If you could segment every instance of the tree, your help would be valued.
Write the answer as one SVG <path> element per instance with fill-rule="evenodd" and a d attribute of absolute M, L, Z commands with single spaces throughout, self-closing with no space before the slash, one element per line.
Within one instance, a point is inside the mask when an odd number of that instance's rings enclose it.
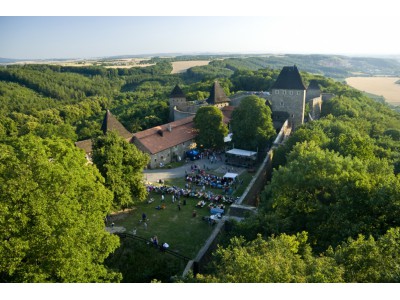
<path fill-rule="evenodd" d="M 223 115 L 221 111 L 217 107 L 211 106 L 207 106 L 199 108 L 194 119 L 194 124 L 197 131 L 196 143 L 206 149 L 223 149 L 224 145 L 224 137 L 228 134 L 228 130 L 227 126 L 223 123 Z"/>
<path fill-rule="evenodd" d="M 272 123 L 270 108 L 265 104 L 263 100 L 256 96 L 250 96 L 243 99 L 238 107 L 232 112 L 231 128 L 233 135 L 232 141 L 236 148 L 255 151 L 258 149 L 263 150 L 267 147 L 267 143 L 276 133 Z"/>
<path fill-rule="evenodd" d="M 303 232 L 295 235 L 289 235 L 283 234 L 276 237 L 271 237 L 266 240 L 262 239 L 259 234 L 255 240 L 248 242 L 242 237 L 238 237 L 232 238 L 229 244 L 226 248 L 219 246 L 214 255 L 215 259 L 212 264 L 213 272 L 209 275 L 205 275 L 201 274 L 197 275 L 197 280 L 201 282 L 249 283 L 277 283 L 290 282 L 294 283 L 307 282 L 343 282 L 342 275 L 344 270 L 337 265 L 334 259 L 327 257 L 314 257 L 311 253 L 311 248 L 307 241 L 307 233 Z"/>
<path fill-rule="evenodd" d="M 113 282 L 121 280 L 121 275 L 106 268 L 103 264 L 105 258 L 119 246 L 119 239 L 104 230 L 104 218 L 110 211 L 112 200 L 112 193 L 103 186 L 104 180 L 96 168 L 88 164 L 83 153 L 70 142 L 66 142 L 60 139 L 42 139 L 29 134 L 18 139 L 14 138 L 0 144 L 0 239 L 0 278 L 2 282 Z"/>
<path fill-rule="evenodd" d="M 290 232 L 302 230 L 309 232 L 311 240 L 319 250 L 325 249 L 330 245 L 335 246 L 349 237 L 355 237 L 359 234 L 371 235 L 377 237 L 385 233 L 390 227 L 399 225 L 398 215 L 400 211 L 400 205 L 398 201 L 400 194 L 400 177 L 394 175 L 393 169 L 385 159 L 371 159 L 367 161 L 363 161 L 355 157 L 343 157 L 332 151 L 320 149 L 314 142 L 306 143 L 297 144 L 289 155 L 287 164 L 275 171 L 268 189 L 274 212 L 281 219 L 291 222 Z"/>
<path fill-rule="evenodd" d="M 347 282 L 361 282 L 365 283 L 382 282 L 400 282 L 400 227 L 390 229 L 382 236 L 375 240 L 371 235 L 368 239 L 364 235 L 360 235 L 355 239 L 350 238 L 337 247 L 333 253 L 332 249 L 330 256 L 334 258 L 338 264 L 343 266 L 345 270 L 344 277 Z"/>
<path fill-rule="evenodd" d="M 116 209 L 123 209 L 132 205 L 136 202 L 143 201 L 147 194 L 143 179 L 142 171 L 149 161 L 149 156 L 137 149 L 134 145 L 129 143 L 116 133 L 112 131 L 93 140 L 93 162 L 98 168 L 105 179 L 105 185 L 113 192 L 114 196 L 113 207 Z"/>

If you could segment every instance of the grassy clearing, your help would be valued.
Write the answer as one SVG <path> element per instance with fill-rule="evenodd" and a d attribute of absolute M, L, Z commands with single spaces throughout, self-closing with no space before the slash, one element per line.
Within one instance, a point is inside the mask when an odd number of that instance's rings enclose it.
<path fill-rule="evenodd" d="M 153 192 L 149 194 L 146 202 L 136 205 L 133 209 L 112 217 L 116 226 L 124 227 L 128 233 L 132 233 L 135 228 L 138 236 L 149 239 L 155 235 L 157 235 L 159 242 L 166 242 L 170 245 L 170 249 L 188 257 L 193 258 L 206 241 L 213 229 L 214 228 L 201 218 L 210 215 L 207 205 L 202 208 L 197 208 L 196 205 L 200 199 L 189 197 L 181 197 L 181 210 L 178 209 L 178 202 L 172 203 L 172 195 L 165 195 L 165 209 L 157 210 L 156 207 L 162 204 L 161 199 L 161 195 Z M 243 193 L 254 174 L 245 172 L 238 177 L 243 181 L 243 185 L 238 185 L 232 196 L 239 197 Z M 184 177 L 170 179 L 165 181 L 166 186 L 173 186 L 184 187 L 186 182 Z M 140 221 L 142 216 L 144 212 L 149 220 L 146 228 L 143 222 Z M 216 194 L 222 194 L 222 189 L 207 188 L 206 191 L 210 191 Z M 192 213 L 195 209 L 198 215 L 193 218 Z M 224 175 L 214 172 L 209 172 L 215 175 L 220 176 Z M 147 203 L 151 198 L 155 201 L 151 203 Z M 226 212 L 227 214 L 230 206 L 226 206 Z M 182 204 L 186 198 L 186 205 Z"/>
<path fill-rule="evenodd" d="M 202 216 L 209 216 L 209 211 L 207 207 L 199 208 L 195 207 L 199 199 L 189 198 L 181 198 L 181 210 L 178 209 L 177 202 L 172 203 L 172 195 L 166 195 L 165 200 L 166 209 L 157 210 L 156 206 L 161 205 L 161 194 L 150 193 L 149 197 L 155 200 L 151 204 L 142 203 L 134 207 L 134 209 L 124 214 L 119 214 L 117 218 L 114 220 L 115 226 L 121 226 L 126 228 L 126 232 L 131 233 L 133 229 L 136 229 L 136 234 L 147 239 L 157 235 L 159 242 L 166 242 L 170 245 L 170 249 L 188 257 L 193 258 L 201 248 L 213 229 L 209 224 L 202 220 Z M 144 223 L 140 221 L 142 217 L 142 213 L 146 213 L 148 220 L 146 229 Z M 192 217 L 192 210 L 196 210 L 198 216 Z M 183 199 L 186 199 L 187 204 L 183 205 Z"/>

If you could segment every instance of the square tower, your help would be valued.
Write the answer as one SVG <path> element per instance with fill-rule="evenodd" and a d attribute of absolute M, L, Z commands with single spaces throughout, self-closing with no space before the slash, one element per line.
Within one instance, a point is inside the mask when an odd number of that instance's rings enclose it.
<path fill-rule="evenodd" d="M 296 66 L 284 66 L 271 89 L 272 113 L 279 115 L 286 115 L 292 127 L 292 130 L 304 123 L 305 100 L 306 96 L 306 89 L 299 72 Z"/>

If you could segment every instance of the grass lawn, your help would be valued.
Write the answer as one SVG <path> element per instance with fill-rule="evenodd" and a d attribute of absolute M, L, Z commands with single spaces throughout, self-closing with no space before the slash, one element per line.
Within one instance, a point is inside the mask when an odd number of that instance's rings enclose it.
<path fill-rule="evenodd" d="M 120 226 L 125 228 L 127 233 L 132 233 L 136 228 L 136 235 L 148 239 L 156 235 L 160 243 L 167 242 L 170 246 L 170 250 L 175 251 L 190 258 L 194 258 L 211 233 L 214 228 L 201 218 L 210 215 L 209 209 L 207 205 L 202 208 L 197 208 L 196 204 L 201 199 L 181 197 L 181 210 L 178 209 L 177 201 L 172 204 L 172 195 L 165 195 L 165 201 L 166 209 L 157 210 L 156 206 L 161 205 L 161 194 L 153 193 L 149 193 L 148 200 L 152 197 L 155 201 L 149 204 L 146 202 L 138 204 L 131 210 L 114 215 L 112 219 L 116 226 Z M 238 186 L 232 196 L 239 197 L 243 193 L 254 174 L 244 172 L 238 177 L 243 180 L 243 184 Z M 184 177 L 166 180 L 165 185 L 172 186 L 184 187 L 186 183 Z M 148 219 L 147 227 L 140 221 L 142 218 L 142 213 L 145 213 Z M 221 189 L 206 188 L 216 194 L 223 193 Z M 192 217 L 193 210 L 196 210 L 198 216 Z M 213 172 L 209 172 L 220 177 L 224 175 Z M 226 205 L 225 214 L 229 209 L 229 205 Z M 183 205 L 183 199 L 186 199 L 187 204 Z"/>
<path fill-rule="evenodd" d="M 132 233 L 132 230 L 136 228 L 138 236 L 149 239 L 156 234 L 160 243 L 167 242 L 170 246 L 170 250 L 177 252 L 190 258 L 194 258 L 209 236 L 213 229 L 206 221 L 202 220 L 202 216 L 210 216 L 209 211 L 207 207 L 199 208 L 195 207 L 199 199 L 191 198 L 186 198 L 187 204 L 183 205 L 183 199 L 181 196 L 181 211 L 178 210 L 177 201 L 173 204 L 171 195 L 165 195 L 165 209 L 157 210 L 155 207 L 162 204 L 160 194 L 150 193 L 149 197 L 153 198 L 154 202 L 149 204 L 142 203 L 134 207 L 134 209 L 126 213 L 120 214 L 113 218 L 115 226 L 121 226 L 125 228 L 127 233 Z M 145 213 L 148 219 L 147 230 L 141 221 L 142 213 Z M 198 216 L 192 217 L 192 210 L 196 210 Z"/>

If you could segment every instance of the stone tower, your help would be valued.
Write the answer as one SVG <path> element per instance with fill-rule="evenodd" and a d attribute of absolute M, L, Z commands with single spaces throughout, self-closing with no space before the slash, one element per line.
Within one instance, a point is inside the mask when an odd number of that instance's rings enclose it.
<path fill-rule="evenodd" d="M 212 105 L 221 108 L 229 105 L 230 101 L 230 100 L 226 95 L 223 89 L 220 85 L 218 81 L 215 81 L 210 91 L 210 95 L 208 99 L 206 100 L 209 105 Z"/>
<path fill-rule="evenodd" d="M 304 123 L 304 114 L 305 106 L 306 90 L 300 74 L 296 66 L 285 66 L 281 71 L 276 81 L 271 89 L 271 97 L 273 117 L 276 115 L 287 116 L 289 123 L 294 131 L 299 126 Z"/>
<path fill-rule="evenodd" d="M 170 121 L 174 121 L 174 107 L 182 107 L 186 106 L 187 100 L 185 95 L 181 89 L 178 85 L 176 85 L 170 95 L 169 103 L 170 113 L 169 117 Z"/>
<path fill-rule="evenodd" d="M 317 81 L 315 80 L 311 80 L 307 89 L 306 98 L 306 102 L 309 102 L 311 99 L 321 97 L 321 90 L 319 86 Z"/>

